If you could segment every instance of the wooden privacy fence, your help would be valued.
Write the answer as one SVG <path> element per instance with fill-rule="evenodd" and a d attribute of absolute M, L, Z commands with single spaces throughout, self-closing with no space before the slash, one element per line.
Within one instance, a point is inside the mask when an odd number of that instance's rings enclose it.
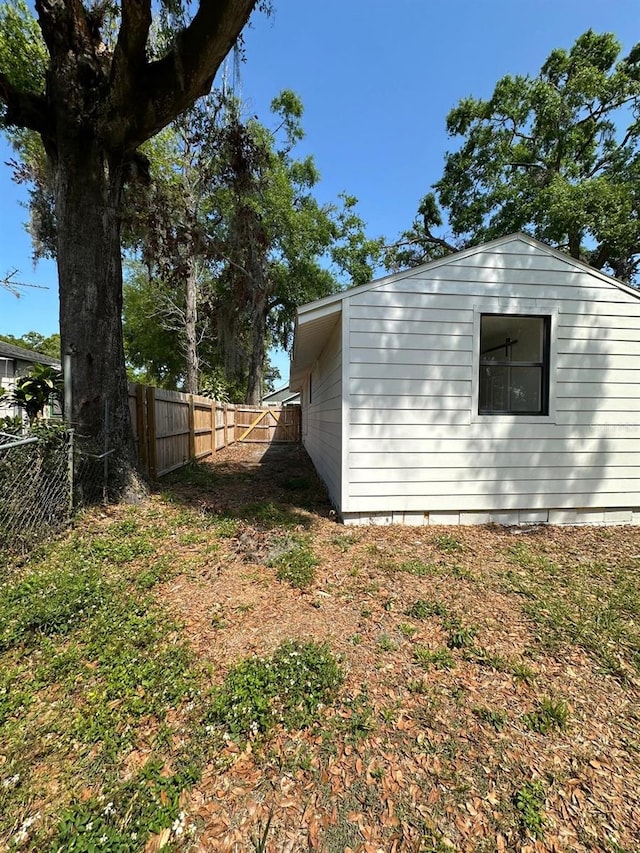
<path fill-rule="evenodd" d="M 236 442 L 279 443 L 300 441 L 301 427 L 300 408 L 296 406 L 274 407 L 252 407 L 226 404 L 204 397 L 139 385 L 129 385 L 129 403 L 141 467 L 154 479 L 186 465 L 191 460 L 199 460 L 212 455 L 217 451 Z"/>

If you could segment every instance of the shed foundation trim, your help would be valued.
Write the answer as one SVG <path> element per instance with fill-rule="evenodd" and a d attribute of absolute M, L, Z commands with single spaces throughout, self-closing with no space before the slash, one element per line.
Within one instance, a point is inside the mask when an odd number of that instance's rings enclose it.
<path fill-rule="evenodd" d="M 342 513 L 342 522 L 347 526 L 370 525 L 440 526 L 455 526 L 459 525 L 472 526 L 490 524 L 496 524 L 506 526 L 518 526 L 536 524 L 546 524 L 562 526 L 572 526 L 587 525 L 595 526 L 618 525 L 640 525 L 640 507 L 631 508 L 586 508 L 582 509 L 512 510 L 481 512 L 466 511 L 452 512 L 410 512 Z"/>

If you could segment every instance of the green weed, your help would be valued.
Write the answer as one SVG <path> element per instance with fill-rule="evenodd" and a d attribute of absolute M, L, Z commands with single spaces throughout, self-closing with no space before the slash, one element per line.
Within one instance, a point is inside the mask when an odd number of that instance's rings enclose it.
<path fill-rule="evenodd" d="M 492 709 L 482 706 L 473 709 L 473 713 L 480 719 L 490 724 L 497 731 L 501 731 L 506 723 L 507 719 L 507 715 L 505 711 Z"/>
<path fill-rule="evenodd" d="M 416 662 L 425 667 L 433 666 L 437 669 L 444 669 L 449 670 L 455 668 L 455 660 L 448 648 L 439 649 L 434 651 L 422 646 L 415 646 L 413 655 Z"/>
<path fill-rule="evenodd" d="M 450 534 L 441 534 L 434 537 L 432 541 L 435 547 L 440 551 L 447 554 L 464 552 L 465 548 L 464 544 L 456 537 Z"/>
<path fill-rule="evenodd" d="M 523 715 L 522 720 L 526 728 L 532 731 L 542 734 L 546 734 L 555 728 L 562 730 L 566 728 L 568 717 L 568 705 L 563 701 L 559 700 L 555 700 L 550 697 L 544 697 L 539 703 L 537 707 L 527 714 Z"/>
<path fill-rule="evenodd" d="M 220 688 L 214 693 L 206 721 L 223 729 L 235 740 L 245 740 L 251 737 L 267 735 L 278 722 L 291 730 L 308 726 L 314 719 L 319 706 L 331 702 L 343 680 L 343 674 L 339 663 L 326 644 L 284 641 L 270 658 L 252 657 L 240 662 L 229 672 Z"/>
<path fill-rule="evenodd" d="M 239 520 L 226 516 L 220 516 L 215 520 L 214 527 L 216 535 L 220 538 L 227 539 L 231 539 L 237 536 L 239 528 Z"/>
<path fill-rule="evenodd" d="M 311 585 L 314 579 L 316 566 L 318 562 L 311 549 L 308 538 L 292 537 L 284 540 L 277 550 L 281 551 L 267 561 L 267 565 L 276 568 L 276 576 L 278 580 L 285 581 L 295 588 L 303 589 Z"/>
<path fill-rule="evenodd" d="M 447 615 L 447 609 L 444 605 L 437 601 L 433 602 L 423 599 L 417 599 L 405 612 L 406 615 L 419 620 L 423 620 L 433 616 L 444 617 Z"/>
<path fill-rule="evenodd" d="M 380 637 L 378 641 L 378 646 L 381 651 L 385 652 L 394 651 L 398 649 L 398 644 L 387 635 L 383 633 Z"/>
<path fill-rule="evenodd" d="M 424 577 L 431 576 L 437 573 L 437 567 L 432 563 L 426 563 L 418 559 L 413 559 L 402 563 L 398 566 L 398 570 L 419 577 Z"/>
<path fill-rule="evenodd" d="M 458 649 L 473 647 L 473 641 L 477 633 L 477 629 L 472 626 L 464 626 L 457 617 L 448 617 L 445 622 L 445 627 L 448 632 L 447 645 L 449 649 Z"/>
<path fill-rule="evenodd" d="M 537 781 L 527 782 L 515 793 L 514 802 L 518 815 L 521 830 L 536 839 L 542 839 L 545 826 L 545 819 L 542 810 L 546 800 L 544 788 L 541 782 Z"/>

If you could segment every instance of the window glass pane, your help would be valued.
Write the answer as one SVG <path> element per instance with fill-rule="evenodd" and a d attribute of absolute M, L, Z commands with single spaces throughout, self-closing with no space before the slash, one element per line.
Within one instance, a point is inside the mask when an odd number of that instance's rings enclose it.
<path fill-rule="evenodd" d="M 522 317 L 514 315 L 503 315 L 489 316 L 485 315 L 481 319 L 481 361 L 511 362 L 542 362 L 544 346 L 544 331 L 545 317 Z"/>
<path fill-rule="evenodd" d="M 524 413 L 540 414 L 543 408 L 542 366 L 529 366 L 485 365 L 480 370 L 479 407 L 481 412 Z"/>
<path fill-rule="evenodd" d="M 480 411 L 497 412 L 509 412 L 508 375 L 509 367 L 496 365 L 494 366 L 481 366 L 480 371 L 479 402 Z"/>
<path fill-rule="evenodd" d="M 542 409 L 542 372 L 539 366 L 527 367 L 521 367 L 515 366 L 510 369 L 510 411 L 517 412 L 539 413 Z"/>

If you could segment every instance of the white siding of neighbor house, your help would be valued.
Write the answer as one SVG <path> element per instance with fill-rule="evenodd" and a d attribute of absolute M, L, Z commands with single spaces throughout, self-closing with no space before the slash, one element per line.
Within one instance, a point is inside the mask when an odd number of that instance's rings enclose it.
<path fill-rule="evenodd" d="M 405 276 L 347 295 L 348 347 L 345 446 L 345 480 L 341 510 L 345 520 L 418 523 L 481 523 L 489 521 L 640 521 L 640 299 L 606 279 L 517 238 Z M 477 331 L 480 312 L 552 315 L 551 400 L 549 417 L 477 416 Z"/>
<path fill-rule="evenodd" d="M 342 357 L 341 323 L 339 319 L 324 348 L 311 372 L 311 401 L 309 401 L 309 377 L 303 391 L 303 443 L 320 477 L 326 485 L 331 501 L 336 507 L 340 507 L 342 480 Z"/>

